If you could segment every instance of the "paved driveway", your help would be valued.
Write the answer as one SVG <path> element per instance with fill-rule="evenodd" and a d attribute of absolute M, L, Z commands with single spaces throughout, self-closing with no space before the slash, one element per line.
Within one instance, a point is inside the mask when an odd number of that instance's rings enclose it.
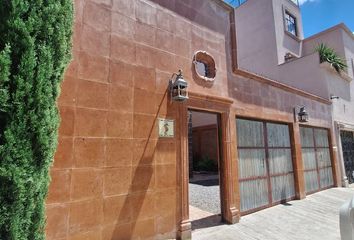
<path fill-rule="evenodd" d="M 340 240 L 339 221 L 339 209 L 342 204 L 354 195 L 354 188 L 334 188 L 307 196 L 304 200 L 291 201 L 286 205 L 280 205 L 242 217 L 240 223 L 233 225 L 222 225 L 206 228 L 197 229 L 193 231 L 192 236 L 193 240 L 198 239 L 215 239 L 225 240 L 229 239 L 236 240 L 325 240 Z"/>

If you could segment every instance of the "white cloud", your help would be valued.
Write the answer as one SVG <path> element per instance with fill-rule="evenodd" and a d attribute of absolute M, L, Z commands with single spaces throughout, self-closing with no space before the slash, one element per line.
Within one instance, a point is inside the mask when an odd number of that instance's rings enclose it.
<path fill-rule="evenodd" d="M 306 3 L 307 2 L 315 2 L 319 0 L 298 0 L 300 5 L 302 5 Z"/>

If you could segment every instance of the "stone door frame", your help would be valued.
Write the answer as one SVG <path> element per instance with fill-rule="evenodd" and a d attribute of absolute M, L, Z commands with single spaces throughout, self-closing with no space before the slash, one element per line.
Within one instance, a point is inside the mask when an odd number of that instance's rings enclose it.
<path fill-rule="evenodd" d="M 178 163 L 177 171 L 178 177 L 179 205 L 180 203 L 179 220 L 178 239 L 191 239 L 191 222 L 189 218 L 189 166 L 188 143 L 188 110 L 203 111 L 218 114 L 219 118 L 218 123 L 220 127 L 221 136 L 220 149 L 220 164 L 219 168 L 220 180 L 220 190 L 222 214 L 223 221 L 229 224 L 233 224 L 238 222 L 240 217 L 240 213 L 236 206 L 237 180 L 236 154 L 236 149 L 234 145 L 236 137 L 235 134 L 234 114 L 231 113 L 232 109 L 233 100 L 226 98 L 210 96 L 194 93 L 189 93 L 189 100 L 183 103 L 179 103 L 178 112 L 179 136 L 179 152 L 177 153 Z"/>

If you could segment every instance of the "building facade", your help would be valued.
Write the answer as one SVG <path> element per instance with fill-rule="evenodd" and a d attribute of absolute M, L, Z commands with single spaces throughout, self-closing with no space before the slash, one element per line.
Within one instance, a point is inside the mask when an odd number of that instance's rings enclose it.
<path fill-rule="evenodd" d="M 354 149 L 353 141 L 354 123 L 354 103 L 353 99 L 354 93 L 354 87 L 353 83 L 354 69 L 353 61 L 354 57 L 354 36 L 350 30 L 343 24 L 338 24 L 338 25 L 319 33 L 304 40 L 304 54 L 312 53 L 311 49 L 318 44 L 323 43 L 333 48 L 345 62 L 347 66 L 345 71 L 341 72 L 339 80 L 333 82 L 333 78 L 338 78 L 338 74 L 327 66 L 322 67 L 327 70 L 327 77 L 329 94 L 332 99 L 333 114 L 333 118 L 335 133 L 338 144 L 338 156 L 342 171 L 342 185 L 347 187 L 349 183 L 353 183 L 354 159 L 352 153 Z"/>
<path fill-rule="evenodd" d="M 338 156 L 342 174 L 342 186 L 348 186 L 348 179 L 352 184 L 354 167 L 353 160 L 353 127 L 354 123 L 353 112 L 353 84 L 354 34 L 342 23 L 324 31 L 304 39 L 300 9 L 296 1 L 278 0 L 254 1 L 250 0 L 242 3 L 236 10 L 236 21 L 239 67 L 277 81 L 331 100 L 333 109 L 333 123 L 335 130 L 335 136 L 339 145 Z M 339 74 L 327 63 L 319 63 L 319 53 L 314 49 L 322 43 L 330 47 L 345 61 L 347 68 Z M 264 16 L 264 21 L 259 21 L 258 16 Z"/>
<path fill-rule="evenodd" d="M 175 1 L 153 0 L 75 0 L 75 25 L 73 43 L 73 60 L 67 70 L 58 102 L 61 116 L 59 135 L 59 145 L 51 172 L 52 180 L 47 200 L 47 239 L 147 239 L 190 238 L 192 223 L 189 210 L 190 144 L 190 112 L 214 113 L 217 124 L 217 140 L 220 210 L 223 221 L 230 224 L 237 223 L 243 215 L 292 199 L 303 199 L 308 194 L 341 184 L 341 173 L 337 159 L 337 145 L 333 126 L 332 103 L 327 95 L 289 84 L 274 75 L 242 67 L 245 63 L 239 55 L 243 48 L 240 39 L 237 11 L 249 4 L 262 1 L 249 0 L 236 10 L 223 2 L 216 0 L 187 0 Z M 169 83 L 173 73 L 177 73 L 180 68 L 188 85 L 189 100 L 181 102 L 171 99 Z M 309 120 L 305 122 L 299 122 L 298 109 L 305 105 Z M 284 4 L 295 10 L 297 6 L 288 0 L 284 0 Z M 280 56 L 270 60 L 279 65 Z M 253 66 L 258 64 L 257 59 L 248 63 Z M 277 10 L 282 11 L 282 2 Z"/>

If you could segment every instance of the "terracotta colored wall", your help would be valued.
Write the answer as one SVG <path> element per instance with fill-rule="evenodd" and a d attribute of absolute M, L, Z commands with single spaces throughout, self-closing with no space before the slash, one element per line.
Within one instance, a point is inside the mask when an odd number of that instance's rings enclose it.
<path fill-rule="evenodd" d="M 59 146 L 51 172 L 52 180 L 47 201 L 47 238 L 51 240 L 60 239 L 162 239 L 175 237 L 181 220 L 180 180 L 179 132 L 178 103 L 170 103 L 166 95 L 168 80 L 172 73 L 181 68 L 190 85 L 188 90 L 199 93 L 234 98 L 232 113 L 253 117 L 292 122 L 294 105 L 307 105 L 311 118 L 310 124 L 325 126 L 330 126 L 330 106 L 253 80 L 233 75 L 231 65 L 230 30 L 229 12 L 215 1 L 195 0 L 170 1 L 158 0 L 153 1 L 137 0 L 76 0 L 73 60 L 66 72 L 59 103 L 62 120 L 60 128 Z M 206 84 L 194 78 L 191 70 L 192 58 L 195 50 L 206 50 L 214 56 L 218 70 L 214 84 Z M 157 117 L 176 119 L 176 138 L 166 139 L 157 138 Z"/>
<path fill-rule="evenodd" d="M 175 118 L 174 106 L 168 106 L 168 100 L 165 94 L 169 78 L 173 71 L 177 71 L 175 59 L 183 59 L 189 50 L 175 54 L 175 46 L 185 41 L 174 34 L 175 30 L 173 17 L 166 11 L 157 10 L 157 6 L 141 1 L 122 0 L 106 1 L 92 1 L 76 0 L 75 7 L 74 53 L 72 62 L 66 73 L 59 102 L 59 106 L 62 119 L 60 130 L 59 146 L 51 173 L 52 181 L 47 202 L 47 239 L 126 239 L 137 238 L 144 239 L 161 234 L 161 238 L 174 237 L 176 229 L 176 139 L 157 139 L 156 117 Z"/>

